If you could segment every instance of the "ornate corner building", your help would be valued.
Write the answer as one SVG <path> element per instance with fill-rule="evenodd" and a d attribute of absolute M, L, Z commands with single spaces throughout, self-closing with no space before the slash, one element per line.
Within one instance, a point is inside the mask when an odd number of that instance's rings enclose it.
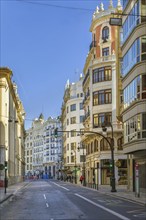
<path fill-rule="evenodd" d="M 12 71 L 8 68 L 0 68 L 0 164 L 5 164 L 5 160 L 7 163 L 7 174 L 8 184 L 14 184 L 14 183 L 22 181 L 22 179 L 24 175 L 25 169 L 24 164 L 25 166 L 24 155 L 24 118 L 25 114 L 23 106 L 21 101 L 17 92 L 17 88 L 16 84 L 12 82 Z M 0 186 L 4 186 L 5 171 L 3 169 L 1 170 L 0 171 Z"/>
<path fill-rule="evenodd" d="M 104 10 L 104 6 L 101 2 L 100 8 L 97 7 L 93 15 L 90 30 L 92 34 L 92 41 L 89 48 L 89 52 L 86 58 L 84 69 L 84 74 L 83 87 L 84 97 L 83 104 L 85 113 L 84 126 L 85 131 L 89 131 L 89 133 L 85 133 L 82 137 L 82 142 L 86 147 L 86 183 L 90 184 L 94 183 L 100 185 L 109 185 L 111 176 L 111 150 L 108 143 L 100 134 L 105 135 L 111 142 L 113 134 L 114 147 L 115 171 L 116 184 L 123 185 L 127 185 L 127 156 L 123 152 L 123 126 L 119 116 L 120 116 L 120 106 L 122 99 L 121 94 L 122 86 L 121 82 L 120 65 L 121 52 L 120 49 L 120 27 L 112 26 L 108 23 L 113 13 L 121 13 L 122 7 L 119 0 L 116 8 L 113 7 L 112 1 L 109 1 L 109 6 L 107 10 Z M 103 125 L 106 126 L 106 134 L 103 130 Z M 90 131 L 97 132 L 98 134 L 91 134 Z"/>

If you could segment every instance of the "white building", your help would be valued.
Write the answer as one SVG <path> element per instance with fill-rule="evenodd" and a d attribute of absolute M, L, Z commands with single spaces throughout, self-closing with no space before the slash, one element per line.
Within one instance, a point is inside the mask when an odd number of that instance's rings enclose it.
<path fill-rule="evenodd" d="M 25 174 L 29 176 L 34 175 L 39 175 L 40 178 L 57 177 L 59 177 L 56 175 L 59 175 L 58 170 L 60 169 L 62 150 L 62 136 L 60 132 L 56 138 L 54 135 L 54 130 L 56 127 L 59 129 L 61 128 L 61 124 L 59 120 L 59 119 L 49 117 L 45 122 L 43 115 L 41 114 L 38 119 L 35 119 L 32 124 L 32 127 L 26 131 L 25 146 L 25 164 L 26 162 L 25 170 Z"/>
<path fill-rule="evenodd" d="M 79 178 L 79 177 L 83 172 L 83 166 L 85 155 L 84 149 L 82 147 L 80 143 L 81 143 L 81 138 L 78 131 L 84 130 L 83 129 L 83 121 L 84 117 L 83 102 L 83 91 L 82 86 L 83 78 L 81 74 L 79 82 L 74 83 L 70 84 L 68 80 L 66 85 L 63 99 L 64 101 L 62 107 L 62 120 L 63 132 L 63 144 L 63 150 L 64 168 L 64 172 L 66 176 L 73 176 L 75 181 L 78 182 Z"/>

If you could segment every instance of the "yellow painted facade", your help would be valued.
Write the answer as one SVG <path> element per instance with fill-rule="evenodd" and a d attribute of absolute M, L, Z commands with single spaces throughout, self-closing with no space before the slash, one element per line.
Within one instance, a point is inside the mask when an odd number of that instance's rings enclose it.
<path fill-rule="evenodd" d="M 12 81 L 12 71 L 8 68 L 3 67 L 5 68 L 0 68 L 0 164 L 4 164 L 6 160 L 8 164 L 7 174 L 8 184 L 12 184 L 21 181 L 24 174 L 24 122 L 24 118 L 25 114 L 24 109 L 17 92 L 17 86 Z M 0 170 L 0 185 L 3 186 L 4 184 L 5 173 L 4 170 Z"/>

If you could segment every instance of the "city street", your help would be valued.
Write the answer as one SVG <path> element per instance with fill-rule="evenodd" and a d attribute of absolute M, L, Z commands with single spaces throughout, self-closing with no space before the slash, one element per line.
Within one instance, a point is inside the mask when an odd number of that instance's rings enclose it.
<path fill-rule="evenodd" d="M 43 220 L 68 219 L 66 220 L 75 219 L 90 219 L 88 220 L 97 219 L 113 219 L 111 220 L 120 219 L 126 220 L 131 219 L 146 219 L 146 213 L 145 206 L 137 203 L 120 198 L 107 195 L 91 189 L 65 182 L 50 180 L 45 181 L 41 180 L 37 180 L 31 182 L 20 190 L 12 197 L 6 202 L 1 205 L 0 212 L 0 220 L 7 220 L 11 219 L 16 220 L 24 220 L 28 219 L 33 220 Z"/>

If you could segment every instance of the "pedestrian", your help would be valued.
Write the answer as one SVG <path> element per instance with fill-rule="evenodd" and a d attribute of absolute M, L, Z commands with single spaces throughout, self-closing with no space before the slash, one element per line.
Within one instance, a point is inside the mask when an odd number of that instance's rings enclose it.
<path fill-rule="evenodd" d="M 81 185 L 84 178 L 81 174 L 80 179 Z"/>

